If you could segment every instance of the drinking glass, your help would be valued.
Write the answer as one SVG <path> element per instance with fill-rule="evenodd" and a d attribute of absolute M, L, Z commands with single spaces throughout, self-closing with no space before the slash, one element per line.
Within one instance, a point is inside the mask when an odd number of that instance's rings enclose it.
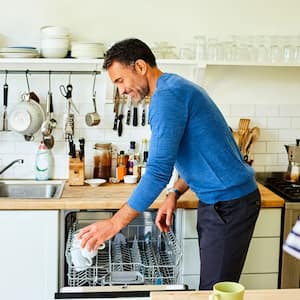
<path fill-rule="evenodd" d="M 283 39 L 283 59 L 284 63 L 288 63 L 292 61 L 294 58 L 294 52 L 293 37 L 289 36 L 285 36 Z"/>
<path fill-rule="evenodd" d="M 208 39 L 207 48 L 207 59 L 213 61 L 217 61 L 218 57 L 218 50 L 217 39 L 215 38 L 210 38 Z"/>
<path fill-rule="evenodd" d="M 268 61 L 268 39 L 267 37 L 263 35 L 260 35 L 256 37 L 257 41 L 257 61 L 261 63 L 266 63 L 264 62 Z"/>
<path fill-rule="evenodd" d="M 295 39 L 295 43 L 294 56 L 294 60 L 296 63 L 300 63 L 300 36 L 296 36 Z"/>
<path fill-rule="evenodd" d="M 232 55 L 232 47 L 233 41 L 229 38 L 227 39 L 225 39 L 222 43 L 223 55 L 223 59 L 226 63 L 226 61 L 231 61 L 233 60 Z"/>
<path fill-rule="evenodd" d="M 206 53 L 206 36 L 202 35 L 198 35 L 193 38 L 196 40 L 196 51 L 195 56 L 196 60 L 205 60 L 207 58 Z"/>
<path fill-rule="evenodd" d="M 281 61 L 282 59 L 282 41 L 280 36 L 278 36 L 274 35 L 276 36 L 271 36 L 270 41 L 271 39 L 270 50 L 270 59 L 271 63 L 277 63 Z"/>

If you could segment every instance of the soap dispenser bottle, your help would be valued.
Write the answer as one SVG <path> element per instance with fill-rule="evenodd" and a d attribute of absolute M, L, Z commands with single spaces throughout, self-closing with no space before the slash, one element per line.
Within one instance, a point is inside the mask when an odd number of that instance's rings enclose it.
<path fill-rule="evenodd" d="M 54 164 L 54 160 L 53 155 L 51 149 L 47 148 L 43 141 L 41 141 L 39 145 L 38 150 L 36 154 L 35 165 L 35 174 L 36 180 L 47 180 L 52 178 L 53 174 Z"/>

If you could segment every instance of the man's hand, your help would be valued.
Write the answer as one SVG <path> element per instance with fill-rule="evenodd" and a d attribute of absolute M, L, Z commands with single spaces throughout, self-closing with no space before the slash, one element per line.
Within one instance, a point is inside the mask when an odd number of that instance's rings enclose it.
<path fill-rule="evenodd" d="M 98 221 L 81 229 L 77 237 L 82 240 L 81 245 L 82 248 L 87 247 L 88 250 L 97 250 L 100 244 L 110 239 L 115 235 L 123 228 L 139 215 L 139 212 L 136 211 L 129 207 L 126 202 L 119 210 L 119 211 L 114 214 L 110 219 Z"/>
<path fill-rule="evenodd" d="M 176 208 L 176 196 L 174 193 L 170 193 L 165 200 L 162 205 L 158 210 L 156 218 L 155 223 L 160 230 L 160 231 L 165 232 L 169 232 L 173 221 L 173 214 Z"/>
<path fill-rule="evenodd" d="M 114 224 L 111 218 L 110 219 L 98 221 L 81 229 L 78 235 L 77 234 L 78 239 L 81 239 L 81 246 L 82 248 L 86 247 L 89 251 L 96 251 L 101 243 L 103 243 L 111 238 L 116 234 L 119 232 L 114 229 Z"/>

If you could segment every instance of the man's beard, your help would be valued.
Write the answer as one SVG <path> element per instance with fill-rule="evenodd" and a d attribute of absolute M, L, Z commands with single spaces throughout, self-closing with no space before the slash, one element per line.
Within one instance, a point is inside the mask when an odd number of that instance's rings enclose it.
<path fill-rule="evenodd" d="M 142 101 L 149 93 L 149 87 L 147 86 L 145 86 L 143 87 L 137 91 L 138 95 L 136 96 L 138 96 L 136 100 L 138 103 Z"/>

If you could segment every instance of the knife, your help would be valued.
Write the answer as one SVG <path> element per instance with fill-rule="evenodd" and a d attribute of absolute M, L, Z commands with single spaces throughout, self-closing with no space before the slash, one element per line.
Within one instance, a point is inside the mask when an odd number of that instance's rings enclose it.
<path fill-rule="evenodd" d="M 141 125 L 144 126 L 145 126 L 146 119 L 146 115 L 145 110 L 146 99 L 144 98 L 142 101 L 142 116 Z"/>
<path fill-rule="evenodd" d="M 136 126 L 134 127 L 138 126 L 138 108 L 136 103 L 134 101 L 133 116 L 133 126 Z"/>
<path fill-rule="evenodd" d="M 84 156 L 84 148 L 85 140 L 86 139 L 82 138 L 80 139 L 79 140 L 80 148 L 79 155 L 81 162 Z"/>
<path fill-rule="evenodd" d="M 73 140 L 71 135 L 68 136 L 69 147 L 69 151 L 68 155 L 71 156 L 72 156 L 73 146 Z"/>
<path fill-rule="evenodd" d="M 127 125 L 130 125 L 131 113 L 131 111 L 132 101 L 130 96 L 128 96 L 128 108 L 126 122 Z"/>
<path fill-rule="evenodd" d="M 115 115 L 114 119 L 113 130 L 117 130 L 118 117 L 118 113 L 120 100 L 120 96 L 118 88 L 117 87 L 115 91 L 114 102 L 114 109 Z"/>
<path fill-rule="evenodd" d="M 76 145 L 74 144 L 72 144 L 72 158 L 76 158 Z"/>
<path fill-rule="evenodd" d="M 123 96 L 121 101 L 120 112 L 118 116 L 119 123 L 118 124 L 118 135 L 119 137 L 122 135 L 123 127 L 123 123 L 122 125 L 124 115 L 123 114 L 123 108 L 125 101 L 125 97 Z"/>
<path fill-rule="evenodd" d="M 8 95 L 8 90 L 7 77 L 7 73 L 6 73 L 4 86 L 3 87 L 3 131 L 7 131 L 8 129 L 7 109 Z"/>

